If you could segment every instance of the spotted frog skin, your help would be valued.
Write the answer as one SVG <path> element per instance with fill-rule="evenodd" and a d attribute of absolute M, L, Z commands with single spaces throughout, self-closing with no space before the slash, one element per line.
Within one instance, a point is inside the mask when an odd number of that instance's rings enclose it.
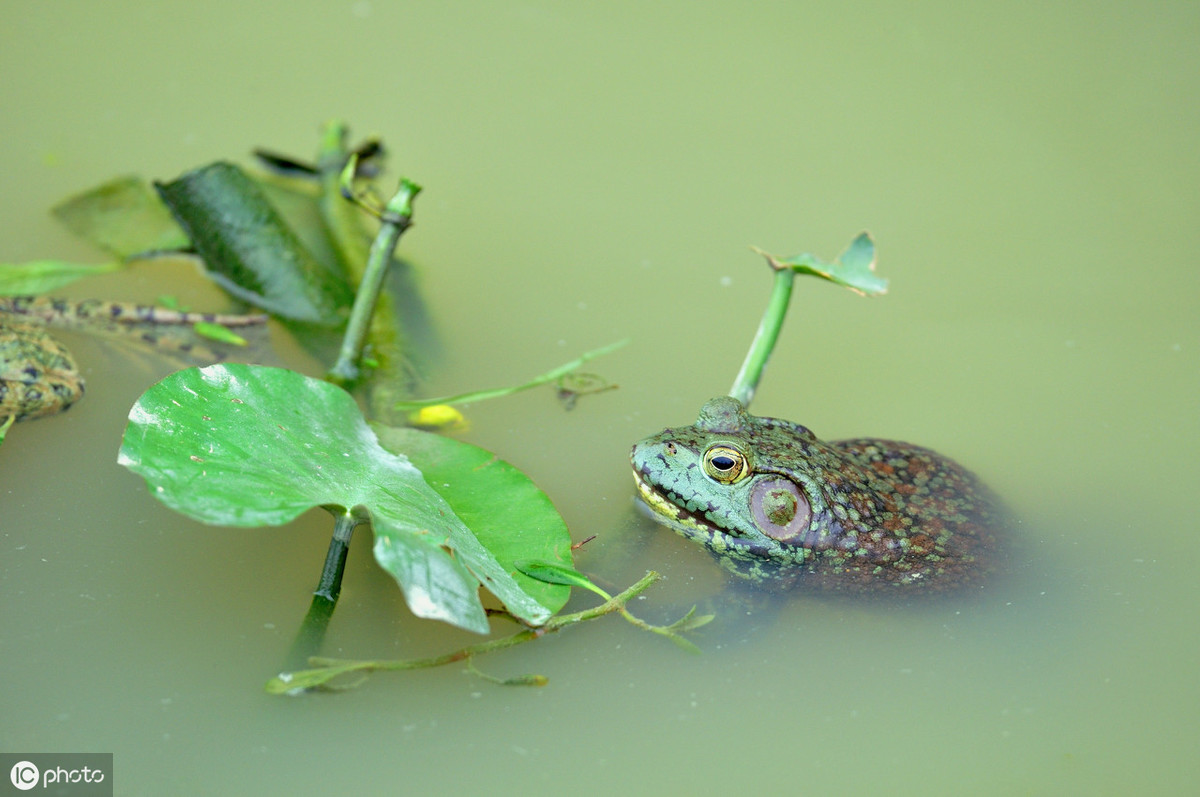
<path fill-rule="evenodd" d="M 976 584 L 992 565 L 1001 513 L 991 492 L 970 472 L 933 451 L 904 443 L 872 439 L 823 442 L 804 426 L 781 420 L 751 416 L 734 397 L 718 397 L 705 404 L 695 425 L 667 429 L 634 445 L 630 459 L 641 500 L 657 520 L 709 549 L 723 566 L 738 575 L 771 586 L 804 585 L 826 590 L 854 592 L 907 592 L 940 591 Z"/>
<path fill-rule="evenodd" d="M 71 301 L 41 297 L 0 297 L 0 423 L 10 416 L 19 421 L 55 414 L 68 408 L 84 394 L 84 382 L 69 351 L 46 331 L 46 324 L 102 331 L 121 329 L 145 342 L 192 354 L 205 359 L 221 359 L 208 349 L 201 350 L 186 339 L 176 341 L 145 331 L 146 325 L 188 325 L 203 321 L 231 327 L 265 323 L 266 316 L 235 316 L 177 312 L 158 307 L 95 300 Z"/>
<path fill-rule="evenodd" d="M 16 422 L 52 414 L 65 410 L 83 395 L 84 384 L 71 353 L 39 324 L 0 320 L 0 421 L 7 417 L 15 416 Z"/>

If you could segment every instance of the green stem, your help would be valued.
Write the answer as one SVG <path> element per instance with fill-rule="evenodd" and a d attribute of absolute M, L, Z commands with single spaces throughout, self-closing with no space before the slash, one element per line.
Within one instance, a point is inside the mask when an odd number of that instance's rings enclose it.
<path fill-rule="evenodd" d="M 319 687 L 340 676 L 350 673 L 408 670 L 440 666 L 525 643 L 592 619 L 616 612 L 628 615 L 624 608 L 626 603 L 644 591 L 662 577 L 656 572 L 650 571 L 632 586 L 598 606 L 571 614 L 552 617 L 545 625 L 537 628 L 529 628 L 508 636 L 468 646 L 444 655 L 421 659 L 391 660 L 350 660 L 313 657 L 307 662 L 316 669 L 286 671 L 270 680 L 266 686 L 268 693 L 279 694 Z"/>
<path fill-rule="evenodd" d="M 340 594 L 340 590 L 350 543 L 354 530 L 360 523 L 359 519 L 348 513 L 341 513 L 336 516 L 334 533 L 331 540 L 326 559 L 315 595 L 335 604 Z"/>
<path fill-rule="evenodd" d="M 415 379 L 411 359 L 413 354 L 400 318 L 420 316 L 420 299 L 415 292 L 400 299 L 386 289 L 379 293 L 366 335 L 373 363 L 371 378 L 367 387 L 367 405 L 371 414 L 386 421 L 393 417 L 392 403 L 408 395 Z M 326 230 L 352 285 L 362 283 L 368 261 L 372 237 L 364 231 L 361 207 L 343 195 L 344 174 L 350 155 L 346 145 L 347 127 L 337 120 L 328 123 L 323 132 L 318 160 L 321 187 L 318 205 Z M 403 272 L 398 277 L 403 280 L 407 275 Z"/>
<path fill-rule="evenodd" d="M 471 403 L 504 396 L 553 382 L 574 371 L 588 361 L 610 353 L 626 345 L 629 341 L 625 339 L 585 353 L 578 358 L 538 376 L 523 384 L 513 387 L 480 390 L 449 396 L 445 396 L 428 399 L 417 399 L 401 401 L 396 404 L 396 409 L 409 410 L 438 405 L 453 405 Z"/>
<path fill-rule="evenodd" d="M 347 128 L 345 124 L 336 120 L 328 123 L 323 131 L 318 156 L 318 169 L 321 187 L 318 202 L 319 211 L 330 239 L 351 281 L 361 281 L 368 253 L 368 237 L 364 232 L 361 222 L 361 210 L 342 195 L 342 173 L 349 156 L 346 145 Z"/>
<path fill-rule="evenodd" d="M 739 400 L 747 408 L 754 397 L 758 385 L 775 345 L 788 309 L 795 273 L 790 267 L 777 268 L 772 265 L 775 275 L 774 285 L 768 304 L 750 348 L 730 390 L 729 395 Z"/>
<path fill-rule="evenodd" d="M 336 514 L 335 526 L 319 581 L 308 611 L 285 660 L 284 670 L 304 666 L 307 661 L 318 652 L 322 644 L 338 600 L 352 534 L 359 521 L 351 513 Z"/>
<path fill-rule="evenodd" d="M 328 378 L 340 385 L 355 382 L 360 376 L 359 361 L 388 267 L 400 238 L 412 224 L 412 201 L 421 189 L 419 185 L 402 178 L 398 191 L 387 205 L 381 219 L 382 224 L 368 255 L 366 268 L 357 292 L 337 362 L 329 372 Z"/>

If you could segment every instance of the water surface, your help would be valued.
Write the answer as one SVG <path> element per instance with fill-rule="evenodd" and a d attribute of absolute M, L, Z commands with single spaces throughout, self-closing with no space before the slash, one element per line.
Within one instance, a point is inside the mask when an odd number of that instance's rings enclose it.
<path fill-rule="evenodd" d="M 714 3 L 507 4 L 166 2 L 12 6 L 0 34 L 3 260 L 97 257 L 54 226 L 45 211 L 57 199 L 121 172 L 161 178 L 260 145 L 305 155 L 330 116 L 387 138 L 393 169 L 427 186 L 403 251 L 418 263 L 445 350 L 426 387 L 432 394 L 511 383 L 624 336 L 632 345 L 594 366 L 622 386 L 563 413 L 548 392 L 472 407 L 469 438 L 522 467 L 551 495 L 578 539 L 598 535 L 578 559 L 583 570 L 620 588 L 651 567 L 669 575 L 636 609 L 660 617 L 723 589 L 711 559 L 632 513 L 628 445 L 665 426 L 691 422 L 704 400 L 727 390 L 765 302 L 770 279 L 747 245 L 832 256 L 863 227 L 875 234 L 891 293 L 868 301 L 823 284 L 802 284 L 753 411 L 803 422 L 825 437 L 886 436 L 938 448 L 982 474 L 1020 516 L 1010 571 L 983 595 L 911 607 L 798 598 L 733 634 L 701 636 L 698 658 L 613 619 L 479 662 L 499 676 L 541 671 L 552 679 L 545 689 L 499 689 L 456 668 L 375 678 L 354 693 L 292 700 L 264 696 L 318 576 L 330 525 L 318 511 L 281 530 L 205 529 L 164 509 L 114 461 L 128 406 L 173 364 L 64 335 L 88 373 L 89 396 L 65 415 L 16 427 L 0 451 L 1 750 L 115 752 L 119 794 L 457 790 L 648 792 L 805 789 L 806 793 L 1174 794 L 1197 782 L 1197 592 L 1191 572 L 1200 335 L 1196 304 L 1199 12 L 1192 4 L 1071 3 L 999 6 L 771 3 L 754 9 Z M 418 656 L 464 644 L 468 635 L 413 620 L 359 535 L 328 646 L 335 656 Z M 223 301 L 189 269 L 141 267 L 123 276 L 70 286 L 70 295 L 142 300 L 172 292 L 197 308 Z"/>

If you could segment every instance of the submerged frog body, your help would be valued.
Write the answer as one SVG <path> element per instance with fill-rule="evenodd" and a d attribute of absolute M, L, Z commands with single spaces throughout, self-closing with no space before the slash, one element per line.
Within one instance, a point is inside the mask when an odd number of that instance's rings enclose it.
<path fill-rule="evenodd" d="M 134 336 L 143 342 L 194 355 L 202 359 L 221 359 L 220 355 L 206 348 L 196 347 L 189 338 L 157 335 L 146 330 L 156 325 L 189 325 L 202 321 L 231 327 L 265 323 L 266 316 L 236 316 L 178 312 L 151 306 L 93 300 L 75 302 L 49 298 L 48 297 L 0 297 L 0 423 L 10 416 L 18 421 L 50 415 L 63 411 L 80 398 L 84 391 L 84 382 L 69 351 L 48 333 L 46 324 Z"/>
<path fill-rule="evenodd" d="M 709 549 L 727 569 L 755 581 L 857 592 L 885 590 L 912 592 L 950 589 L 977 583 L 992 564 L 1001 512 L 991 492 L 969 471 L 933 451 L 903 443 L 872 439 L 821 442 L 808 428 L 786 421 L 752 416 L 732 397 L 710 399 L 694 425 L 667 429 L 634 445 L 631 460 L 641 499 L 657 520 Z"/>

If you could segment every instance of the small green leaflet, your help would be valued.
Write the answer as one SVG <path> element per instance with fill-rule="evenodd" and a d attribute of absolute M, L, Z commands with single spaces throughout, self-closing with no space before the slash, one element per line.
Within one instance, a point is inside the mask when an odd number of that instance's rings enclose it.
<path fill-rule="evenodd" d="M 526 559 L 517 561 L 515 565 L 524 575 L 546 583 L 578 587 L 592 592 L 607 600 L 611 600 L 611 595 L 593 583 L 585 576 L 572 568 L 544 561 Z"/>
<path fill-rule="evenodd" d="M 122 268 L 121 263 L 86 264 L 55 260 L 41 260 L 22 263 L 0 263 L 0 296 L 11 296 L 34 295 L 50 292 L 79 278 L 116 271 Z"/>
<path fill-rule="evenodd" d="M 805 253 L 788 258 L 779 258 L 754 246 L 754 250 L 765 257 L 774 269 L 790 268 L 798 274 L 810 274 L 846 287 L 855 292 L 867 296 L 884 294 L 887 290 L 888 281 L 875 274 L 876 257 L 874 244 L 868 232 L 859 234 L 843 252 L 831 263 L 827 263 L 813 255 Z"/>
<path fill-rule="evenodd" d="M 199 336 L 231 345 L 243 347 L 248 345 L 247 340 L 223 325 L 206 321 L 198 321 L 193 324 L 193 330 Z"/>

